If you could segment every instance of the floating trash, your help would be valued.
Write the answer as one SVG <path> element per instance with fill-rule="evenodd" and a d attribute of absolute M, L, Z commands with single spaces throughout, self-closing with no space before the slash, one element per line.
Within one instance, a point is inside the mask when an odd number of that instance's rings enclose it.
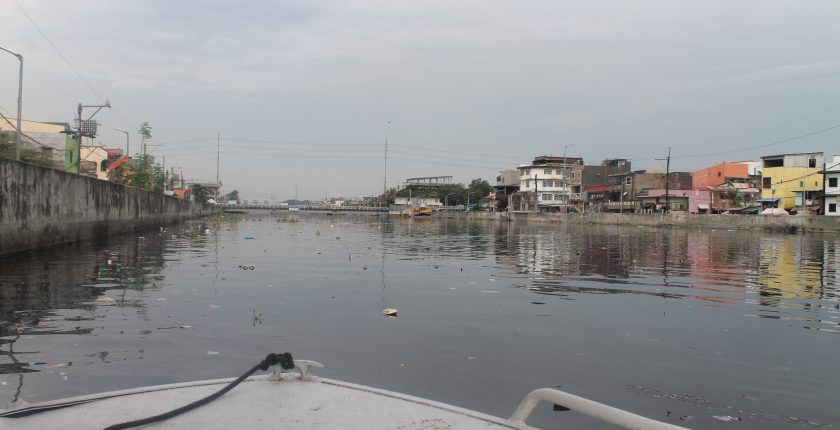
<path fill-rule="evenodd" d="M 387 308 L 383 310 L 383 314 L 386 316 L 392 317 L 396 317 L 398 312 L 397 309 L 391 308 Z"/>
<path fill-rule="evenodd" d="M 725 415 L 727 416 L 714 416 L 712 417 L 716 419 L 725 422 L 740 421 L 741 419 L 740 417 L 736 417 Z"/>
<path fill-rule="evenodd" d="M 255 238 L 252 236 L 245 236 L 244 239 L 248 240 L 252 240 Z"/>
<path fill-rule="evenodd" d="M 216 351 L 207 351 L 207 355 L 214 356 L 214 355 L 218 355 L 220 353 Z"/>

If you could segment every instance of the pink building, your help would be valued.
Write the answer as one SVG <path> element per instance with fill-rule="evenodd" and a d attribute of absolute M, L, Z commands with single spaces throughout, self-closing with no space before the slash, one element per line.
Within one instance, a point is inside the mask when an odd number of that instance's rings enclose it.
<path fill-rule="evenodd" d="M 695 190 L 669 190 L 671 212 L 704 213 L 709 213 L 712 201 L 712 192 L 708 190 L 693 189 Z M 665 189 L 647 189 L 636 194 L 636 208 L 637 212 L 655 212 L 659 209 L 664 208 L 667 199 Z"/>

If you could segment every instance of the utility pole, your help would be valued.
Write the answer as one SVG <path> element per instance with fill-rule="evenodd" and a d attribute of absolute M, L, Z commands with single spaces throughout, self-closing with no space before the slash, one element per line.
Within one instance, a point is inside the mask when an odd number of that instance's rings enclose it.
<path fill-rule="evenodd" d="M 22 88 L 23 66 L 24 59 L 22 55 L 4 48 L 0 47 L 0 50 L 7 52 L 10 54 L 15 56 L 19 61 L 19 81 L 17 105 L 16 134 L 17 143 L 16 146 L 16 160 L 20 160 L 20 152 L 22 144 L 22 138 L 21 140 L 22 132 L 21 126 L 22 116 Z"/>
<path fill-rule="evenodd" d="M 385 140 L 384 151 L 384 166 L 383 187 L 383 194 L 387 194 L 387 162 L 388 144 L 388 140 L 386 136 Z"/>
<path fill-rule="evenodd" d="M 671 146 L 668 149 L 668 155 L 666 159 L 665 158 L 666 164 L 665 191 L 666 191 L 666 203 L 664 213 L 670 213 L 670 166 L 671 150 Z M 660 159 L 655 159 L 662 161 L 661 157 Z"/>
<path fill-rule="evenodd" d="M 87 127 L 86 133 L 87 136 L 92 138 L 96 137 L 97 128 L 96 123 L 92 121 L 93 117 L 103 108 L 111 108 L 110 103 L 107 99 L 104 105 L 83 105 L 79 103 L 77 108 L 78 122 L 78 126 L 76 132 L 76 150 L 77 174 L 81 174 L 81 151 L 83 132 L 83 127 Z M 98 108 L 87 120 L 83 120 L 82 114 L 84 108 Z"/>
<path fill-rule="evenodd" d="M 220 154 L 219 148 L 221 148 L 221 141 L 222 141 L 221 137 L 222 133 L 218 131 L 216 133 L 216 199 L 215 199 L 218 204 L 219 200 L 219 188 L 221 188 L 221 185 L 219 181 L 219 152 Z"/>

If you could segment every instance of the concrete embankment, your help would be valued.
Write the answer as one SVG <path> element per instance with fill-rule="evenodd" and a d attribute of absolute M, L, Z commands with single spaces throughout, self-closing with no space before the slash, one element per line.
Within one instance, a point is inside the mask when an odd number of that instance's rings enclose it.
<path fill-rule="evenodd" d="M 79 175 L 4 158 L 0 158 L 0 255 L 53 245 L 110 236 L 116 234 L 158 227 L 175 221 L 202 216 L 212 212 L 195 203 L 164 195 Z"/>
<path fill-rule="evenodd" d="M 451 212 L 436 214 L 442 218 L 459 218 L 463 219 L 521 222 L 558 223 L 569 223 L 669 227 L 715 229 L 751 229 L 794 232 L 801 231 L 817 231 L 840 232 L 840 217 L 810 216 L 729 215 L 664 214 L 573 213 L 567 213 L 485 213 L 475 212 L 465 213 Z"/>

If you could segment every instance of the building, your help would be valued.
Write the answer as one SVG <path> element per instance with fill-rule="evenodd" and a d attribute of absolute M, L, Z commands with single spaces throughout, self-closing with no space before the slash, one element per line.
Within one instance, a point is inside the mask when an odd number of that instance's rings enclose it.
<path fill-rule="evenodd" d="M 107 148 L 103 146 L 95 146 L 91 147 L 83 147 L 80 149 L 81 161 L 81 173 L 88 174 L 102 180 L 108 180 L 108 167 L 122 156 L 122 150 L 117 148 Z"/>
<path fill-rule="evenodd" d="M 671 213 L 677 213 L 681 212 L 697 214 L 701 213 L 706 214 L 711 213 L 712 195 L 712 191 L 695 189 L 691 190 L 669 190 L 666 198 L 666 189 L 645 189 L 635 194 L 635 211 L 638 213 L 651 213 L 662 212 L 666 206 L 666 202 L 670 203 Z"/>
<path fill-rule="evenodd" d="M 706 189 L 711 186 L 717 186 L 732 182 L 747 182 L 752 178 L 761 176 L 761 162 L 743 161 L 739 162 L 723 162 L 710 167 L 700 169 L 692 173 L 692 186 L 696 189 Z"/>
<path fill-rule="evenodd" d="M 453 184 L 453 176 L 433 176 L 431 177 L 423 177 L 407 178 L 404 185 L 406 187 L 435 187 L 443 185 L 448 185 Z"/>
<path fill-rule="evenodd" d="M 409 207 L 420 208 L 427 208 L 435 210 L 439 210 L 443 207 L 443 203 L 436 198 L 416 197 L 396 197 L 394 204 L 401 207 L 405 208 Z"/>
<path fill-rule="evenodd" d="M 665 189 L 676 190 L 692 190 L 692 174 L 688 172 L 671 172 L 667 175 L 665 171 L 651 170 L 638 170 L 634 171 L 609 175 L 609 187 L 604 191 L 604 200 L 600 207 L 600 211 L 619 212 L 632 212 L 641 206 L 637 205 L 636 195 L 647 190 Z M 663 199 L 665 195 L 663 190 Z"/>
<path fill-rule="evenodd" d="M 762 157 L 761 197 L 760 201 L 763 205 L 791 210 L 816 210 L 813 206 L 817 198 L 823 191 L 823 177 L 824 158 L 822 152 L 811 152 L 809 153 L 796 153 L 767 156 Z"/>
<path fill-rule="evenodd" d="M 496 178 L 496 182 L 494 188 L 497 194 L 509 195 L 519 191 L 520 183 L 520 173 L 518 169 L 501 170 Z"/>
<path fill-rule="evenodd" d="M 520 193 L 534 193 L 534 198 L 516 199 L 522 202 L 535 201 L 535 209 L 544 212 L 558 212 L 564 207 L 576 206 L 581 203 L 581 175 L 583 164 L 583 159 L 578 157 L 567 157 L 537 156 L 530 165 L 522 165 L 518 167 L 519 175 L 519 187 Z M 514 210 L 530 210 L 528 209 L 514 208 Z"/>
<path fill-rule="evenodd" d="M 21 120 L 21 128 L 23 133 L 21 150 L 29 150 L 40 151 L 46 159 L 51 160 L 54 168 L 61 168 L 64 163 L 68 145 L 68 140 L 73 141 L 69 134 L 64 132 L 69 129 L 69 124 L 57 122 L 41 122 L 25 120 Z M 4 119 L 0 119 L 0 134 L 11 136 L 13 140 L 16 138 L 16 118 L 8 118 L 8 120 Z"/>
<path fill-rule="evenodd" d="M 631 164 L 629 160 L 623 159 L 607 159 L 602 161 L 601 165 L 584 165 L 582 169 L 581 184 L 584 202 L 588 205 L 594 205 L 598 206 L 603 203 L 606 192 L 611 184 L 609 176 L 619 174 L 631 172 Z"/>
<path fill-rule="evenodd" d="M 829 216 L 840 216 L 840 155 L 834 155 L 832 161 L 825 166 L 824 173 L 824 193 L 823 214 Z"/>

